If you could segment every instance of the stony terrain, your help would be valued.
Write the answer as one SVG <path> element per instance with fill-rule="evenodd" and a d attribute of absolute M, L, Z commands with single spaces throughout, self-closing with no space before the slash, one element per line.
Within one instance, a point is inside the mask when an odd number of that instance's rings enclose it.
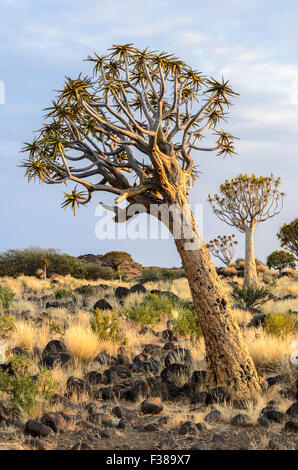
<path fill-rule="evenodd" d="M 17 296 L 5 314 L 14 317 L 14 327 L 2 330 L 0 340 L 5 343 L 7 351 L 6 362 L 1 365 L 0 382 L 1 389 L 1 374 L 16 375 L 11 357 L 26 357 L 28 376 L 37 379 L 44 366 L 49 370 L 55 389 L 49 398 L 37 397 L 30 405 L 12 406 L 10 394 L 0 391 L 0 449 L 198 449 L 251 449 L 298 450 L 298 386 L 297 371 L 289 359 L 294 336 L 279 338 L 267 336 L 262 326 L 251 326 L 253 314 L 235 309 L 234 314 L 242 330 L 250 351 L 264 380 L 264 393 L 253 401 L 245 403 L 231 402 L 228 390 L 221 388 L 205 390 L 204 349 L 202 337 L 195 342 L 189 338 L 177 335 L 175 331 L 175 311 L 172 318 L 163 318 L 154 324 L 144 326 L 127 318 L 125 311 L 140 302 L 150 292 L 159 297 L 190 299 L 186 280 L 178 280 L 170 285 L 149 283 L 141 284 L 109 282 L 105 284 L 98 282 L 88 283 L 68 278 L 45 281 L 23 277 L 16 279 L 5 279 L 1 282 L 15 290 Z M 95 305 L 103 315 L 114 310 L 120 312 L 119 338 L 99 338 L 88 323 Z M 295 311 L 297 304 L 297 280 L 281 280 L 275 291 L 279 299 L 269 307 L 265 304 L 264 309 L 290 307 Z"/>

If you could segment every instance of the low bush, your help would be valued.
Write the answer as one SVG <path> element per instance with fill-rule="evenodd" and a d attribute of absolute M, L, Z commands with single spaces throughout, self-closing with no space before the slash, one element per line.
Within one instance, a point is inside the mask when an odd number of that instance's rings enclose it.
<path fill-rule="evenodd" d="M 242 286 L 234 286 L 231 296 L 235 302 L 235 307 L 249 310 L 254 311 L 259 307 L 268 301 L 275 299 L 271 291 L 268 287 L 263 286 L 263 287 L 254 286 L 250 285 L 246 286 L 244 285 Z"/>
<path fill-rule="evenodd" d="M 70 298 L 75 299 L 75 295 L 73 291 L 68 287 L 67 288 L 63 288 L 56 290 L 55 295 L 56 299 L 63 299 Z"/>
<path fill-rule="evenodd" d="M 10 315 L 0 314 L 0 336 L 4 336 L 15 329 L 15 319 L 14 317 Z"/>
<path fill-rule="evenodd" d="M 93 280 L 95 281 L 99 279 L 106 280 L 110 280 L 114 279 L 115 275 L 115 273 L 111 266 L 103 266 L 99 264 L 95 263 L 89 263 L 84 265 L 85 270 L 86 272 L 85 279 L 89 280 Z"/>
<path fill-rule="evenodd" d="M 4 252 L 0 253 L 0 276 L 7 276 L 16 277 L 22 274 L 29 276 L 35 276 L 37 271 L 43 268 L 45 258 L 49 261 L 50 271 L 61 275 L 65 275 L 69 274 L 76 278 L 84 278 L 86 271 L 83 264 L 75 257 L 61 253 L 57 250 L 53 249 L 46 249 L 38 247 L 29 247 L 31 248 L 19 249 L 11 249 Z"/>
<path fill-rule="evenodd" d="M 163 318 L 169 319 L 173 317 L 172 312 L 175 307 L 177 307 L 177 301 L 173 298 L 165 295 L 149 294 L 143 298 L 142 302 L 134 307 L 126 310 L 126 314 L 130 320 L 134 321 L 141 324 L 143 326 L 150 324 L 154 325 L 160 321 L 162 317 Z"/>
<path fill-rule="evenodd" d="M 15 295 L 15 294 L 12 289 L 9 288 L 4 286 L 0 285 L 0 311 L 3 307 L 5 309 L 9 308 Z"/>
<path fill-rule="evenodd" d="M 36 377 L 32 377 L 29 372 L 30 362 L 25 356 L 18 355 L 10 357 L 10 361 L 15 375 L 11 375 L 6 371 L 0 370 L 0 391 L 6 393 L 9 399 L 9 407 L 19 412 L 21 411 L 30 412 L 30 411 L 38 401 L 50 401 L 54 394 L 56 393 L 57 385 L 53 382 L 51 372 L 44 368 L 41 369 Z"/>
<path fill-rule="evenodd" d="M 194 344 L 202 335 L 202 330 L 198 318 L 197 314 L 194 309 L 195 308 L 187 307 L 180 310 L 174 326 L 173 331 L 176 335 L 184 337 L 190 337 L 190 338 Z"/>
<path fill-rule="evenodd" d="M 296 315 L 290 310 L 284 314 L 280 313 L 273 313 L 266 316 L 265 325 L 265 330 L 267 334 L 279 337 L 284 338 L 288 336 L 298 330 Z"/>
<path fill-rule="evenodd" d="M 92 315 L 90 322 L 91 327 L 94 332 L 98 335 L 99 339 L 106 340 L 110 340 L 114 342 L 126 342 L 119 331 L 120 321 L 118 316 L 116 312 L 114 311 L 110 313 L 104 313 L 99 310 L 100 309 L 96 309 Z"/>

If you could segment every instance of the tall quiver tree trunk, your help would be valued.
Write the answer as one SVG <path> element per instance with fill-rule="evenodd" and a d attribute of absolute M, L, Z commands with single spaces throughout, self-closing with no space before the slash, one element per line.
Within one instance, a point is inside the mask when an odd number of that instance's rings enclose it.
<path fill-rule="evenodd" d="M 257 285 L 257 274 L 255 258 L 254 249 L 254 243 L 253 238 L 255 225 L 251 225 L 245 229 L 245 255 L 244 278 L 244 285 Z"/>
<path fill-rule="evenodd" d="M 206 385 L 208 389 L 219 386 L 227 387 L 234 398 L 248 398 L 261 390 L 260 381 L 254 364 L 250 356 L 237 323 L 233 320 L 228 299 L 224 291 L 208 251 L 189 208 L 186 204 L 187 214 L 183 213 L 184 217 L 183 224 L 187 237 L 176 238 L 175 242 L 183 264 L 189 284 L 194 304 L 202 330 L 205 343 L 207 367 Z M 170 228 L 175 238 L 173 227 Z"/>

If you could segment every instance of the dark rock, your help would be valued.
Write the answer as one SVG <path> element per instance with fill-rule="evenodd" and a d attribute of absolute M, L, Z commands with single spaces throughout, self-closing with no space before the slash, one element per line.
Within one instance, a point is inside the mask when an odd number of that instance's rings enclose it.
<path fill-rule="evenodd" d="M 207 450 L 206 444 L 205 444 L 202 442 L 197 442 L 197 443 L 193 445 L 190 449 L 191 450 L 200 450 L 202 451 Z"/>
<path fill-rule="evenodd" d="M 62 341 L 58 340 L 51 340 L 46 346 L 43 351 L 42 356 L 45 357 L 51 355 L 55 355 L 68 352 L 67 347 Z"/>
<path fill-rule="evenodd" d="M 207 430 L 207 427 L 205 423 L 203 422 L 198 422 L 200 423 L 196 423 L 196 426 L 199 431 L 202 432 Z"/>
<path fill-rule="evenodd" d="M 159 429 L 157 425 L 153 423 L 148 423 L 150 424 L 145 425 L 143 429 L 144 429 L 145 432 L 157 432 Z"/>
<path fill-rule="evenodd" d="M 0 423 L 8 421 L 11 417 L 11 412 L 8 411 L 5 406 L 0 403 Z"/>
<path fill-rule="evenodd" d="M 170 352 L 169 352 L 165 358 L 165 366 L 168 367 L 173 363 L 190 364 L 192 363 L 192 358 L 189 349 L 179 348 L 177 348 Z"/>
<path fill-rule="evenodd" d="M 177 341 L 177 337 L 174 334 L 170 329 L 167 329 L 161 332 L 161 336 L 164 340 L 173 341 Z"/>
<path fill-rule="evenodd" d="M 212 438 L 212 442 L 219 445 L 224 445 L 226 442 L 225 438 L 222 435 L 215 433 Z"/>
<path fill-rule="evenodd" d="M 146 293 L 147 291 L 147 290 L 144 286 L 143 284 L 137 284 L 133 285 L 130 289 L 130 293 Z"/>
<path fill-rule="evenodd" d="M 286 414 L 292 417 L 293 418 L 298 418 L 298 402 L 294 403 L 287 409 Z"/>
<path fill-rule="evenodd" d="M 191 377 L 191 384 L 193 388 L 197 388 L 196 387 L 204 384 L 206 377 L 206 371 L 204 370 L 194 370 Z"/>
<path fill-rule="evenodd" d="M 284 428 L 285 431 L 288 431 L 297 433 L 298 431 L 298 421 L 291 420 L 286 422 Z"/>
<path fill-rule="evenodd" d="M 122 300 L 123 299 L 129 295 L 130 291 L 127 287 L 122 286 L 118 286 L 115 290 L 115 296 L 118 300 Z"/>
<path fill-rule="evenodd" d="M 102 384 L 107 384 L 107 377 L 103 374 L 102 374 L 97 371 L 91 371 L 87 373 L 86 378 L 89 384 L 93 385 Z"/>
<path fill-rule="evenodd" d="M 178 379 L 180 383 L 181 377 L 183 377 L 187 383 L 190 380 L 191 368 L 188 364 L 182 364 L 174 363 L 169 365 L 169 366 L 162 370 L 161 375 L 162 382 L 163 381 L 170 381 L 175 383 Z"/>
<path fill-rule="evenodd" d="M 48 426 L 37 420 L 28 420 L 25 425 L 25 433 L 29 434 L 36 437 L 46 437 L 52 433 L 52 429 Z"/>
<path fill-rule="evenodd" d="M 218 387 L 211 389 L 210 392 L 209 391 L 206 401 L 207 404 L 222 403 L 228 402 L 230 400 L 230 396 L 229 392 L 226 388 L 222 387 Z"/>
<path fill-rule="evenodd" d="M 24 356 L 28 358 L 29 356 L 28 352 L 22 348 L 18 347 L 14 347 L 16 348 L 13 348 L 11 352 L 12 352 L 13 355 L 17 355 Z"/>
<path fill-rule="evenodd" d="M 42 439 L 26 439 L 23 444 L 25 445 L 23 446 L 29 447 L 33 450 L 41 451 L 50 450 L 51 450 L 51 445 L 46 441 Z"/>
<path fill-rule="evenodd" d="M 268 387 L 270 388 L 271 387 L 274 385 L 282 383 L 282 376 L 278 376 L 280 375 L 272 377 L 267 378 Z"/>
<path fill-rule="evenodd" d="M 165 343 L 163 347 L 163 350 L 169 350 L 171 351 L 175 349 L 176 347 L 174 343 L 170 341 L 169 341 Z"/>
<path fill-rule="evenodd" d="M 143 401 L 141 405 L 141 409 L 144 414 L 158 414 L 162 412 L 163 408 L 160 398 L 156 398 L 152 399 Z"/>
<path fill-rule="evenodd" d="M 123 354 L 118 354 L 117 357 L 117 363 L 121 365 L 129 365 L 130 363 L 129 357 Z"/>
<path fill-rule="evenodd" d="M 222 416 L 220 411 L 218 410 L 212 410 L 205 416 L 204 420 L 211 423 L 216 423 L 221 421 Z"/>
<path fill-rule="evenodd" d="M 80 441 L 75 444 L 74 445 L 71 449 L 72 450 L 92 450 L 92 446 L 87 442 L 82 442 Z"/>
<path fill-rule="evenodd" d="M 145 327 L 142 328 L 139 332 L 140 335 L 150 334 L 149 333 L 153 335 L 156 335 L 156 332 L 150 327 L 145 326 Z"/>
<path fill-rule="evenodd" d="M 175 440 L 172 438 L 168 438 L 170 439 L 165 439 L 160 442 L 158 447 L 162 450 L 172 450 L 176 448 L 177 448 L 177 444 Z"/>
<path fill-rule="evenodd" d="M 97 309 L 105 311 L 106 310 L 112 310 L 113 308 L 110 304 L 106 299 L 100 299 L 94 304 L 93 309 L 95 310 Z"/>
<path fill-rule="evenodd" d="M 44 365 L 49 368 L 53 368 L 55 366 L 59 366 L 65 368 L 70 367 L 73 363 L 73 357 L 68 353 L 62 353 L 60 354 L 53 354 L 45 356 L 43 356 L 42 363 Z"/>
<path fill-rule="evenodd" d="M 230 421 L 231 425 L 240 426 L 245 426 L 251 423 L 250 418 L 248 415 L 244 414 L 238 414 L 234 416 L 233 416 Z"/>
<path fill-rule="evenodd" d="M 284 450 L 286 449 L 284 445 L 280 442 L 274 439 L 270 439 L 268 445 L 268 447 L 272 450 Z"/>
<path fill-rule="evenodd" d="M 59 432 L 61 433 L 65 433 L 67 429 L 67 423 L 62 414 L 63 413 L 55 412 L 50 412 L 44 414 L 41 420 L 43 424 L 44 424 L 52 429 L 55 433 Z"/>
<path fill-rule="evenodd" d="M 208 393 L 206 392 L 202 392 L 198 393 L 194 393 L 191 397 L 190 403 L 193 404 L 201 403 L 205 405 L 208 397 Z"/>
<path fill-rule="evenodd" d="M 199 430 L 197 426 L 193 422 L 189 421 L 186 421 L 180 425 L 178 432 L 178 434 L 183 435 L 189 434 L 193 435 L 197 435 L 199 434 Z"/>
<path fill-rule="evenodd" d="M 122 419 L 131 420 L 135 420 L 137 417 L 138 419 L 138 412 L 135 410 L 129 409 L 121 406 L 117 406 L 112 409 L 112 412 L 117 418 Z"/>
<path fill-rule="evenodd" d="M 70 377 L 69 377 L 66 383 L 66 387 L 68 391 L 80 395 L 84 393 L 90 393 L 91 391 L 90 386 L 87 382 L 82 379 L 72 376 Z"/>
<path fill-rule="evenodd" d="M 263 414 L 271 421 L 277 422 L 278 423 L 282 423 L 286 420 L 287 416 L 286 414 L 274 409 L 269 410 L 264 413 Z"/>
<path fill-rule="evenodd" d="M 258 418 L 258 422 L 259 426 L 261 426 L 266 428 L 270 427 L 271 422 L 266 416 L 260 415 Z"/>
<path fill-rule="evenodd" d="M 102 365 L 112 365 L 116 363 L 117 362 L 115 357 L 109 355 L 109 354 L 102 352 L 104 353 L 99 353 L 94 360 L 95 361 Z"/>

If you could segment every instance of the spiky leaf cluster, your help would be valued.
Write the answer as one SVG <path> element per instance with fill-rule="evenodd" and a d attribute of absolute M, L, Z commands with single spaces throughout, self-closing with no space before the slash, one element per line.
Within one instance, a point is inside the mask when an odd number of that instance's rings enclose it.
<path fill-rule="evenodd" d="M 28 159 L 23 162 L 29 180 L 37 180 L 51 184 L 73 182 L 84 187 L 87 194 L 84 202 L 80 192 L 66 193 L 63 207 L 71 206 L 75 208 L 74 200 L 81 204 L 89 202 L 94 191 L 107 191 L 117 195 L 120 200 L 126 199 L 130 202 L 170 202 L 178 188 L 186 194 L 197 174 L 191 154 L 194 150 L 216 151 L 220 155 L 234 154 L 233 136 L 218 128 L 231 104 L 231 98 L 236 95 L 227 81 L 205 76 L 171 54 L 149 50 L 139 50 L 131 44 L 120 45 L 116 44 L 103 57 L 95 53 L 87 59 L 93 66 L 93 76 L 66 77 L 64 88 L 59 90 L 50 107 L 45 108 L 45 121 L 36 139 L 25 145 L 23 151 L 28 153 Z M 214 146 L 203 147 L 197 144 L 205 135 L 208 130 L 216 136 Z"/>

